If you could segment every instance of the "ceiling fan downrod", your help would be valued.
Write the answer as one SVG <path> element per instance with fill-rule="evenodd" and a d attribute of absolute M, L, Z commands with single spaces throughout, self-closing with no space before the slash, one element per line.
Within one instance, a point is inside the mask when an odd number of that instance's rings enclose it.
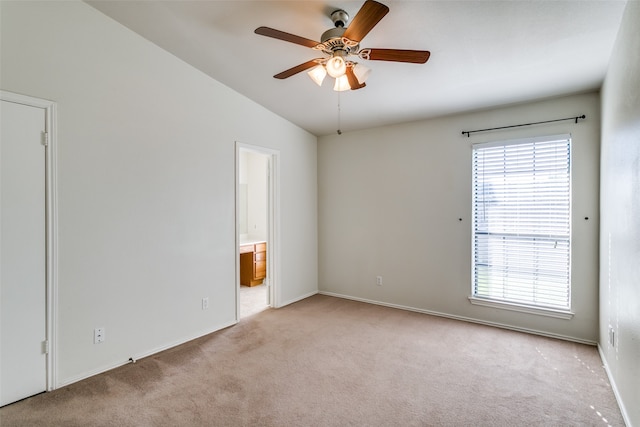
<path fill-rule="evenodd" d="M 338 9 L 331 13 L 330 17 L 336 28 L 341 27 L 339 28 L 344 28 L 347 23 L 348 19 L 349 21 L 349 16 L 344 10 Z"/>

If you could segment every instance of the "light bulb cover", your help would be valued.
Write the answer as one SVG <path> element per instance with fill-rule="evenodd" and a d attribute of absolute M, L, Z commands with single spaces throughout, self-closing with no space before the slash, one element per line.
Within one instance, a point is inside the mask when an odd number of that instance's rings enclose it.
<path fill-rule="evenodd" d="M 329 75 L 334 78 L 340 77 L 344 75 L 346 71 L 346 64 L 344 60 L 341 56 L 335 56 L 327 61 L 326 66 L 326 70 Z"/>
<path fill-rule="evenodd" d="M 351 88 L 348 79 L 346 75 L 343 75 L 335 79 L 334 91 L 343 91 L 350 90 Z"/>
<path fill-rule="evenodd" d="M 357 64 L 354 64 L 353 69 L 355 75 L 358 80 L 359 83 L 365 83 L 368 77 L 371 72 L 371 69 L 359 63 L 355 63 Z"/>
<path fill-rule="evenodd" d="M 321 86 L 325 77 L 327 73 L 323 65 L 318 65 L 314 67 L 309 71 L 307 73 L 312 80 L 319 86 Z"/>

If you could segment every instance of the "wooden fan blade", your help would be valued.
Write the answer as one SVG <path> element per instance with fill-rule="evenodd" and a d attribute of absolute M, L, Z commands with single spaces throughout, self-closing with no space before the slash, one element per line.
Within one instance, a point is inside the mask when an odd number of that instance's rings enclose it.
<path fill-rule="evenodd" d="M 318 42 L 298 36 L 278 30 L 263 26 L 258 28 L 254 32 L 257 34 L 293 43 L 308 47 L 313 48 L 319 45 L 319 42 Z"/>
<path fill-rule="evenodd" d="M 357 78 L 354 72 L 353 67 L 349 66 L 346 70 L 346 74 L 351 90 L 356 90 L 364 87 L 367 85 L 364 83 L 360 83 Z"/>
<path fill-rule="evenodd" d="M 274 75 L 274 78 L 281 79 L 285 79 L 306 70 L 318 65 L 318 62 L 314 59 L 286 70 L 278 74 Z"/>
<path fill-rule="evenodd" d="M 411 50 L 389 49 L 363 49 L 363 59 L 375 60 L 399 62 L 419 63 L 420 64 L 426 63 L 430 56 L 430 51 Z"/>
<path fill-rule="evenodd" d="M 351 21 L 343 36 L 351 41 L 360 42 L 383 17 L 389 12 L 389 8 L 386 6 L 373 0 L 367 0 Z"/>

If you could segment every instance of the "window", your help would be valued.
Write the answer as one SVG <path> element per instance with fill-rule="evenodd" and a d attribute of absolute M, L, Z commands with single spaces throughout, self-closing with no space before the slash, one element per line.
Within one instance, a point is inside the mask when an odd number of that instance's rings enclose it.
<path fill-rule="evenodd" d="M 571 140 L 569 135 L 473 145 L 473 277 L 471 303 L 493 305 L 524 311 L 562 316 L 570 311 L 570 152 Z"/>

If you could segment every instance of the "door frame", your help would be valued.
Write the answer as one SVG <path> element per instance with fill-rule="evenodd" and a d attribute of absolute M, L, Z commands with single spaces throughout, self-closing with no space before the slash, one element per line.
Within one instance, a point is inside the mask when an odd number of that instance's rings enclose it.
<path fill-rule="evenodd" d="M 45 113 L 45 128 L 46 136 L 42 137 L 45 145 L 45 240 L 45 298 L 46 302 L 45 313 L 47 350 L 46 355 L 46 391 L 54 390 L 57 386 L 57 360 L 56 356 L 57 340 L 58 284 L 57 278 L 58 268 L 58 254 L 57 187 L 57 104 L 52 101 L 6 91 L 0 89 L 0 100 L 43 109 Z"/>
<path fill-rule="evenodd" d="M 279 308 L 281 303 L 280 280 L 280 188 L 280 170 L 280 151 L 260 146 L 243 143 L 235 140 L 235 265 L 236 299 L 236 323 L 240 320 L 240 260 L 239 247 L 239 196 L 240 150 L 252 151 L 259 154 L 267 156 L 268 160 L 267 199 L 267 270 L 266 281 L 268 289 L 268 305 L 273 308 Z"/>

